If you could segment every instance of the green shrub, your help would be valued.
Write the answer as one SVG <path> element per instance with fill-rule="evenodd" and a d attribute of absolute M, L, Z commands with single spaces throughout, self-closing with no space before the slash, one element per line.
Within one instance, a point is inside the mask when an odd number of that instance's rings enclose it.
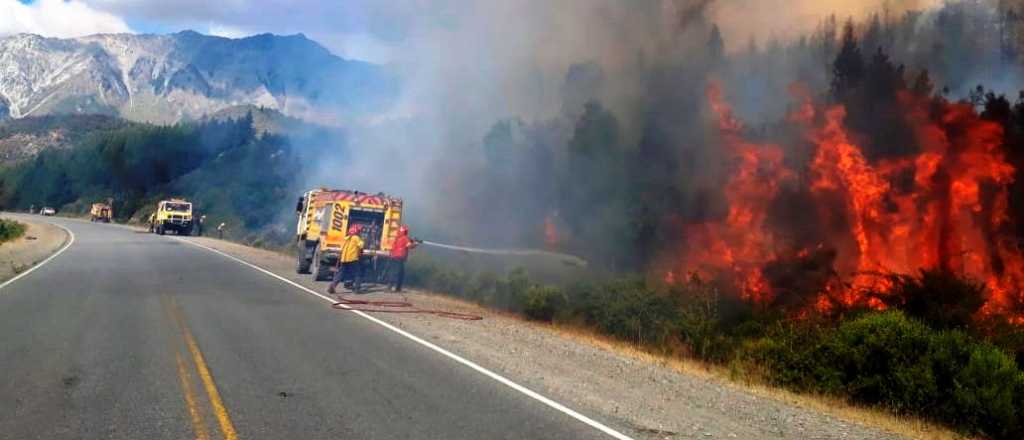
<path fill-rule="evenodd" d="M 929 343 L 929 364 L 936 382 L 936 388 L 939 393 L 936 406 L 930 409 L 936 419 L 946 420 L 954 424 L 963 424 L 964 417 L 960 415 L 962 411 L 956 404 L 952 396 L 959 385 L 958 381 L 960 372 L 970 360 L 977 342 L 961 331 L 944 331 L 933 335 Z"/>
<path fill-rule="evenodd" d="M 505 278 L 499 279 L 496 285 L 496 294 L 488 304 L 489 305 L 501 309 L 514 312 L 522 312 L 525 304 L 526 295 L 532 284 L 529 279 L 526 270 L 522 268 L 517 268 L 509 272 Z"/>
<path fill-rule="evenodd" d="M 12 220 L 4 219 L 0 219 L 0 243 L 2 243 L 16 239 L 24 235 L 27 227 L 23 224 Z"/>
<path fill-rule="evenodd" d="M 841 396 L 862 404 L 880 406 L 898 413 L 914 414 L 945 423 L 962 430 L 999 439 L 1024 438 L 1024 375 L 1010 354 L 963 331 L 935 329 L 901 311 L 858 311 L 836 323 L 813 317 L 793 321 L 771 310 L 756 311 L 748 304 L 738 304 L 732 296 L 719 295 L 714 286 L 695 279 L 668 289 L 656 287 L 642 278 L 624 278 L 599 284 L 581 283 L 562 288 L 532 284 L 524 269 L 513 270 L 504 276 L 486 273 L 474 276 L 430 265 L 410 264 L 409 283 L 455 295 L 493 307 L 524 314 L 527 318 L 546 322 L 559 321 L 586 325 L 603 334 L 650 348 L 674 350 L 680 344 L 688 354 L 704 360 L 752 367 L 770 382 L 796 390 Z M 938 328 L 961 328 L 975 302 L 948 297 L 949 292 L 978 293 L 973 284 L 926 272 L 919 277 L 903 279 L 907 301 L 899 304 L 915 314 L 939 321 Z M 1013 342 L 1021 333 L 1016 326 L 988 338 Z M 924 298 L 933 289 L 945 289 L 938 299 Z"/>
<path fill-rule="evenodd" d="M 632 278 L 596 286 L 576 286 L 572 290 L 577 296 L 570 296 L 571 306 L 571 313 L 584 323 L 595 328 L 604 334 L 642 345 L 662 347 L 677 339 L 679 332 L 679 303 L 677 298 L 657 292 L 647 285 L 642 279 Z"/>
<path fill-rule="evenodd" d="M 993 347 L 985 345 L 976 345 L 973 349 L 967 364 L 957 372 L 953 382 L 948 413 L 944 414 L 944 419 L 961 426 L 975 428 L 980 432 L 996 438 L 1022 438 L 1024 431 L 1022 416 L 1024 406 L 1020 406 L 1019 396 L 1024 390 L 1024 379 L 1014 363 L 1006 354 Z"/>
<path fill-rule="evenodd" d="M 1014 361 L 1007 353 L 990 344 L 980 342 L 960 331 L 946 331 L 934 334 L 931 339 L 929 360 L 939 393 L 933 406 L 921 412 L 924 415 L 961 428 L 982 433 L 994 438 L 1024 438 L 1024 421 L 1019 413 L 1023 409 L 1021 397 L 1024 392 L 1024 377 Z"/>
<path fill-rule="evenodd" d="M 688 282 L 675 287 L 670 293 L 678 299 L 678 319 L 677 323 L 679 339 L 689 351 L 689 355 L 705 360 L 720 362 L 727 360 L 734 353 L 735 345 L 734 340 L 722 326 L 721 310 L 723 306 L 722 297 L 714 286 L 705 283 L 695 278 Z"/>
<path fill-rule="evenodd" d="M 985 302 L 987 297 L 985 286 L 980 282 L 948 271 L 938 270 L 922 270 L 917 276 L 893 275 L 889 277 L 894 286 L 886 292 L 873 294 L 891 307 L 901 310 L 908 315 L 918 319 L 930 326 L 941 329 L 966 329 L 972 327 L 975 322 L 974 317 Z"/>
<path fill-rule="evenodd" d="M 833 335 L 824 342 L 820 355 L 834 366 L 847 394 L 855 400 L 867 403 L 878 403 L 898 411 L 923 409 L 937 397 L 936 382 L 929 365 L 921 361 L 928 358 L 930 330 L 921 323 L 907 319 L 901 312 L 888 312 L 870 315 L 841 324 Z"/>
<path fill-rule="evenodd" d="M 497 288 L 500 277 L 496 274 L 492 272 L 482 272 L 473 279 L 470 289 L 469 299 L 475 302 L 483 304 L 489 304 L 494 303 L 498 293 Z"/>
<path fill-rule="evenodd" d="M 553 321 L 557 314 L 564 311 L 567 303 L 567 299 L 564 293 L 558 288 L 547 286 L 534 286 L 526 292 L 524 308 L 524 314 L 529 318 L 535 320 L 549 322 Z"/>
<path fill-rule="evenodd" d="M 406 277 L 405 282 L 410 285 L 414 285 L 423 288 L 429 288 L 429 281 L 434 275 L 438 269 L 436 265 L 423 262 L 418 259 L 415 256 L 408 261 L 406 271 Z"/>
<path fill-rule="evenodd" d="M 441 292 L 499 309 L 518 313 L 524 310 L 528 292 L 532 285 L 525 270 L 520 268 L 510 271 L 504 278 L 491 273 L 484 273 L 474 276 L 465 273 L 414 260 L 410 262 L 407 272 L 407 282 L 411 285 L 437 292 Z"/>
<path fill-rule="evenodd" d="M 1018 368 L 1024 370 L 1024 326 L 1010 322 L 1004 317 L 991 317 L 986 321 L 984 333 L 987 339 L 995 345 L 1005 350 L 1013 356 L 1017 364 Z"/>
<path fill-rule="evenodd" d="M 745 347 L 745 354 L 763 367 L 772 382 L 802 391 L 813 391 L 848 397 L 857 402 L 883 406 L 898 412 L 916 414 L 952 425 L 964 430 L 1002 439 L 1019 438 L 1024 435 L 1021 404 L 1024 399 L 1024 379 L 1013 359 L 998 348 L 979 341 L 960 331 L 935 331 L 897 311 L 864 315 L 829 328 L 807 323 L 783 324 L 772 330 L 771 334 Z"/>
<path fill-rule="evenodd" d="M 455 296 L 464 297 L 466 283 L 466 276 L 460 273 L 450 270 L 441 269 L 435 273 L 430 283 L 431 290 L 442 292 L 446 292 Z"/>
<path fill-rule="evenodd" d="M 838 371 L 825 363 L 818 357 L 825 337 L 823 328 L 815 325 L 797 325 L 782 322 L 777 324 L 769 330 L 769 335 L 747 343 L 741 354 L 743 358 L 748 358 L 766 370 L 769 382 L 801 391 L 813 391 L 839 394 L 842 382 Z"/>

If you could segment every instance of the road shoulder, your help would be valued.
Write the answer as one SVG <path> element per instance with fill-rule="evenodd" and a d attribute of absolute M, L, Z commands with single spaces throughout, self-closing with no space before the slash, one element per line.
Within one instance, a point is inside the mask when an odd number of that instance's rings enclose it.
<path fill-rule="evenodd" d="M 41 220 L 32 219 L 26 216 L 3 213 L 0 217 L 17 221 L 27 225 L 27 230 L 23 236 L 15 240 L 0 245 L 0 282 L 4 282 L 12 278 L 38 264 L 59 250 L 69 239 L 68 233 L 59 227 Z"/>
<path fill-rule="evenodd" d="M 862 439 L 903 438 L 896 434 L 840 418 L 800 404 L 754 393 L 709 374 L 683 370 L 656 360 L 611 349 L 600 340 L 568 334 L 562 330 L 529 322 L 441 295 L 410 291 L 407 296 L 417 307 L 483 315 L 484 321 L 463 321 L 443 319 L 433 315 L 375 314 L 378 318 L 480 364 L 572 408 L 597 417 L 637 438 L 777 438 Z M 295 274 L 293 258 L 277 253 L 213 239 L 191 237 L 197 242 L 246 261 L 313 290 L 322 292 L 326 285 Z M 374 293 L 359 299 L 395 299 L 389 295 Z"/>

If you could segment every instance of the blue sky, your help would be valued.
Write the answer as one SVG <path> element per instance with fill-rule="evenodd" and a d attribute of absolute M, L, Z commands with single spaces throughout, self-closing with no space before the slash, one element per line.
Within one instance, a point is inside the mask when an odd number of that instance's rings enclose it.
<path fill-rule="evenodd" d="M 409 52 L 421 43 L 412 40 L 437 39 L 434 48 L 480 38 L 480 34 L 510 28 L 514 32 L 491 36 L 494 40 L 522 37 L 521 32 L 530 32 L 544 38 L 577 38 L 572 33 L 586 34 L 587 29 L 571 27 L 576 22 L 584 22 L 577 16 L 589 14 L 606 15 L 622 8 L 645 9 L 652 5 L 663 8 L 677 0 L 0 0 L 0 35 L 24 32 L 56 37 L 70 37 L 106 32 L 167 33 L 188 29 L 228 37 L 240 37 L 261 33 L 290 34 L 303 33 L 342 57 L 385 63 L 416 55 Z M 828 11 L 841 15 L 860 15 L 886 0 L 717 0 L 709 10 L 710 18 L 721 26 L 729 41 L 747 41 L 751 35 L 762 41 L 771 38 L 786 38 L 813 28 Z M 888 0 L 894 4 L 933 5 L 944 0 Z M 617 24 L 614 20 L 597 24 L 606 28 Z M 487 23 L 488 27 L 480 28 L 476 22 Z M 467 29 L 463 35 L 451 35 Z M 548 27 L 537 27 L 541 21 Z"/>

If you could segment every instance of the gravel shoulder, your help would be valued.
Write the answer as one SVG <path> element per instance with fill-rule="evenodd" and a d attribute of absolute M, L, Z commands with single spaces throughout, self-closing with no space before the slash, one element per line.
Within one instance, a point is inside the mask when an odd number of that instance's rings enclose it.
<path fill-rule="evenodd" d="M 764 393 L 756 393 L 709 374 L 688 371 L 612 347 L 596 338 L 579 337 L 552 327 L 529 322 L 447 297 L 411 290 L 406 295 L 418 308 L 444 310 L 485 316 L 483 321 L 457 321 L 424 314 L 376 314 L 379 318 L 435 343 L 584 413 L 592 416 L 638 439 L 730 438 L 763 439 L 895 439 L 904 437 L 894 433 L 836 417 L 793 401 L 784 401 Z M 188 239 L 255 264 L 317 291 L 326 289 L 326 283 L 315 283 L 307 276 L 295 275 L 293 259 L 277 253 L 212 239 L 193 237 Z M 371 293 L 359 299 L 396 299 L 393 294 Z"/>
<path fill-rule="evenodd" d="M 24 235 L 16 240 L 0 244 L 0 282 L 6 281 L 26 270 L 50 256 L 64 245 L 69 238 L 67 232 L 58 227 L 40 220 L 34 219 L 30 216 L 2 213 L 0 217 L 17 221 L 26 225 L 27 229 Z"/>

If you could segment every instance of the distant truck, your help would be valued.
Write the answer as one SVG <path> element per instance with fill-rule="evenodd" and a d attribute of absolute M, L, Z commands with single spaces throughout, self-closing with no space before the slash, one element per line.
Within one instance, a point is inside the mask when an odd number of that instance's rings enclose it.
<path fill-rule="evenodd" d="M 182 199 L 173 198 L 172 199 L 160 201 L 157 205 L 156 210 L 150 218 L 150 231 L 163 236 L 167 231 L 172 231 L 179 235 L 190 235 L 193 227 L 192 210 L 192 204 Z"/>
<path fill-rule="evenodd" d="M 55 209 L 51 207 L 44 207 L 40 210 L 40 214 L 44 216 L 54 216 L 56 213 Z"/>
<path fill-rule="evenodd" d="M 99 222 L 110 223 L 112 219 L 112 208 L 109 204 L 103 203 L 95 203 L 91 205 L 90 214 L 90 220 L 93 222 Z"/>
<path fill-rule="evenodd" d="M 403 204 L 401 199 L 380 193 L 374 195 L 356 191 L 317 189 L 306 192 L 298 201 L 296 208 L 298 217 L 296 235 L 298 251 L 296 272 L 302 274 L 313 273 L 316 280 L 321 281 L 331 278 L 331 268 L 337 264 L 341 249 L 349 227 L 358 224 L 364 226 L 361 235 L 365 243 L 363 256 L 366 272 L 364 279 L 373 280 L 382 272 L 384 263 L 400 227 Z"/>

